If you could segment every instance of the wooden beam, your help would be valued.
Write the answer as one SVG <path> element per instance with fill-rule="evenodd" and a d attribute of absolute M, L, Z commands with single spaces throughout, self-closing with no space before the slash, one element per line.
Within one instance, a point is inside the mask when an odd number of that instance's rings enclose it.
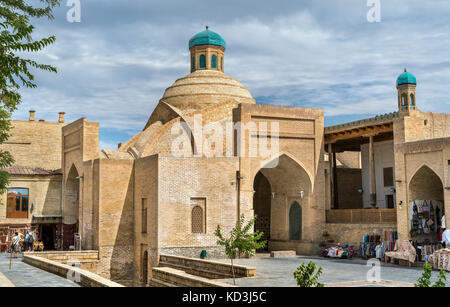
<path fill-rule="evenodd" d="M 361 137 L 368 137 L 375 136 L 382 133 L 393 132 L 393 124 L 382 124 L 384 125 L 379 125 L 357 128 L 359 129 L 351 129 L 344 131 L 336 133 L 325 134 L 325 143 L 335 143 L 339 141 Z"/>

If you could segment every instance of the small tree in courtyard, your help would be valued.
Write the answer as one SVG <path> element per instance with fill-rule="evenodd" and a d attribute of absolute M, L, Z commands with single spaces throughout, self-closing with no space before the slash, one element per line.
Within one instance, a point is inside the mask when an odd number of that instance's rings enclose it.
<path fill-rule="evenodd" d="M 266 241 L 260 241 L 262 236 L 263 236 L 263 232 L 257 231 L 251 231 L 257 217 L 256 214 L 245 226 L 245 216 L 241 214 L 241 216 L 235 227 L 231 230 L 229 236 L 225 237 L 222 233 L 220 225 L 218 225 L 215 234 L 218 237 L 217 244 L 225 247 L 225 252 L 227 256 L 231 261 L 232 274 L 234 286 L 236 284 L 235 281 L 234 265 L 233 260 L 237 255 L 244 253 L 250 256 L 254 255 L 256 250 L 259 249 L 264 248 L 266 244 Z"/>
<path fill-rule="evenodd" d="M 324 285 L 318 282 L 318 279 L 322 273 L 322 267 L 318 268 L 317 273 L 316 271 L 316 264 L 312 261 L 307 264 L 303 263 L 301 264 L 294 273 L 294 277 L 297 281 L 297 285 L 301 287 L 323 287 Z"/>

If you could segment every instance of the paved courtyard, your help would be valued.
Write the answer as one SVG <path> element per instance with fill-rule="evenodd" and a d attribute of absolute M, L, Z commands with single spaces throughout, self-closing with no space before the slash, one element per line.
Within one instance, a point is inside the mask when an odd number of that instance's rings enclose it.
<path fill-rule="evenodd" d="M 9 263 L 10 259 L 8 253 L 0 253 L 0 287 L 76 287 L 80 286 L 69 280 L 34 267 L 22 262 L 22 258 L 20 255 L 18 259 L 12 259 L 12 269 L 9 271 Z"/>
<path fill-rule="evenodd" d="M 250 259 L 239 259 L 235 260 L 235 264 L 240 264 L 256 268 L 256 277 L 236 279 L 236 286 L 259 287 L 275 287 L 273 286 L 285 287 L 296 286 L 296 282 L 293 277 L 293 273 L 301 263 L 312 261 L 324 269 L 320 278 L 320 282 L 327 284 L 335 284 L 343 286 L 365 286 L 354 282 L 366 281 L 367 272 L 370 268 L 365 260 L 355 258 L 350 260 L 299 256 L 288 258 L 272 258 L 265 255 Z M 409 268 L 391 264 L 386 265 L 382 264 L 380 280 L 392 282 L 379 284 L 382 286 L 412 286 L 422 274 L 422 268 L 416 267 Z M 433 271 L 432 283 L 436 280 L 438 275 L 438 271 Z M 224 279 L 220 281 L 232 284 L 232 279 Z M 447 279 L 450 280 L 450 273 L 447 273 Z M 450 282 L 447 280 L 447 286 L 450 286 Z M 227 261 L 225 258 L 220 261 Z"/>

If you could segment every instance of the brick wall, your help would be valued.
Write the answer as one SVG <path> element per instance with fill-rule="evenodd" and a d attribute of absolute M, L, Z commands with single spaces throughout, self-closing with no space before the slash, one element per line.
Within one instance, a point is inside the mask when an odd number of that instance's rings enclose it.
<path fill-rule="evenodd" d="M 61 150 L 62 128 L 67 124 L 54 122 L 41 122 L 17 120 L 11 122 L 12 126 L 11 135 L 7 141 L 0 145 L 0 149 L 9 151 L 13 156 L 15 161 L 14 165 L 23 167 L 40 168 L 50 170 L 55 170 L 61 168 Z"/>

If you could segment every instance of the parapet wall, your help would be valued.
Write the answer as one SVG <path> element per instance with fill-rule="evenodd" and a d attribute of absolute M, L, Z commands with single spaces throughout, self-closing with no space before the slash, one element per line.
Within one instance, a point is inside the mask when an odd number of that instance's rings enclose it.
<path fill-rule="evenodd" d="M 198 259 L 180 256 L 166 255 L 160 255 L 160 265 L 167 266 L 182 270 L 195 275 L 200 275 L 204 277 L 213 278 L 228 278 L 232 277 L 232 271 L 231 264 L 217 261 Z M 256 272 L 255 268 L 239 265 L 234 265 L 234 272 L 236 277 L 250 277 L 255 276 Z"/>
<path fill-rule="evenodd" d="M 49 251 L 47 252 L 34 252 L 26 253 L 26 255 L 39 257 L 58 262 L 63 264 L 67 264 L 68 262 L 72 264 L 79 263 L 81 269 L 86 270 L 93 273 L 97 273 L 99 258 L 98 251 Z"/>
<path fill-rule="evenodd" d="M 124 286 L 102 277 L 98 275 L 83 269 L 61 263 L 41 257 L 35 256 L 29 254 L 25 254 L 22 261 L 38 268 L 57 275 L 67 278 L 69 272 L 76 276 L 77 275 L 79 276 L 79 280 L 73 280 L 81 285 L 85 287 L 124 287 Z"/>

